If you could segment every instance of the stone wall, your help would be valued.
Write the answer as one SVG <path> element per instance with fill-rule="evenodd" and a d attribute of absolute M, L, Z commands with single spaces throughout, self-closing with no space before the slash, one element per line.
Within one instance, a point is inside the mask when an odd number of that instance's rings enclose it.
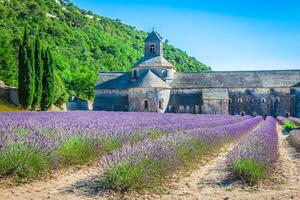
<path fill-rule="evenodd" d="M 92 107 L 92 103 L 90 101 L 78 98 L 70 98 L 67 104 L 67 111 L 83 110 L 86 111 L 94 109 Z"/>
<path fill-rule="evenodd" d="M 11 103 L 16 104 L 14 105 L 19 105 L 18 94 L 18 89 L 13 87 L 6 86 L 1 80 L 0 82 L 0 97 L 6 100 Z"/>
<path fill-rule="evenodd" d="M 172 89 L 171 92 L 170 99 L 167 110 L 166 111 L 170 113 L 190 113 L 197 114 L 201 113 L 201 105 L 203 104 L 202 97 L 202 91 L 198 89 Z"/>
<path fill-rule="evenodd" d="M 300 88 L 296 89 L 293 89 L 292 92 L 292 96 L 293 102 L 291 106 L 292 108 L 293 112 L 291 112 L 292 115 L 296 117 L 300 118 Z"/>
<path fill-rule="evenodd" d="M 126 90 L 115 90 L 111 89 L 101 90 L 100 89 L 95 91 L 95 97 L 93 105 L 93 110 L 97 110 L 114 111 L 128 111 L 129 106 L 128 103 L 128 91 Z"/>
<path fill-rule="evenodd" d="M 133 111 L 142 112 L 146 111 L 149 112 L 157 112 L 164 113 L 168 107 L 169 100 L 170 96 L 170 89 L 157 89 L 151 88 L 153 89 L 137 88 L 133 88 L 129 90 L 128 102 L 129 100 L 129 111 Z M 148 107 L 146 110 L 145 106 L 145 101 L 147 101 Z M 161 101 L 162 108 L 159 108 L 159 101 Z"/>

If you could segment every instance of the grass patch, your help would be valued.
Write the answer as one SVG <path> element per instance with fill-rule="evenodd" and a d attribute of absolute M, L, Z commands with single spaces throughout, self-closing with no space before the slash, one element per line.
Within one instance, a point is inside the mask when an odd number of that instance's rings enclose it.
<path fill-rule="evenodd" d="M 4 152 L 0 156 L 0 175 L 6 176 L 15 175 L 18 182 L 22 182 L 36 177 L 36 176 L 40 175 L 44 172 L 51 170 L 51 165 L 46 155 L 40 152 L 36 149 L 22 144 L 10 144 Z"/>
<path fill-rule="evenodd" d="M 233 166 L 232 165 L 233 169 L 235 175 L 242 180 L 250 184 L 254 184 L 263 179 L 266 178 L 266 167 L 250 159 L 244 159 L 242 160 L 238 160 L 234 161 Z"/>
<path fill-rule="evenodd" d="M 22 111 L 19 107 L 10 103 L 5 100 L 0 98 L 0 112 L 18 112 Z"/>

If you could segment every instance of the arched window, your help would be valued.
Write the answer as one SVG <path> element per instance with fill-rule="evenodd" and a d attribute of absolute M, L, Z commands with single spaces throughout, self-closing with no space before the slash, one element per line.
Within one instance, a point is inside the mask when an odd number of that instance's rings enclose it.
<path fill-rule="evenodd" d="M 246 114 L 243 110 L 240 114 L 241 116 L 245 116 Z"/>
<path fill-rule="evenodd" d="M 240 105 L 243 101 L 242 98 L 238 98 L 238 102 Z"/>
<path fill-rule="evenodd" d="M 280 98 L 278 97 L 275 98 L 275 103 L 280 103 Z"/>
<path fill-rule="evenodd" d="M 149 101 L 148 100 L 144 100 L 144 109 L 148 109 L 149 107 Z"/>
<path fill-rule="evenodd" d="M 290 117 L 290 113 L 286 112 L 285 114 L 286 118 Z"/>
<path fill-rule="evenodd" d="M 150 46 L 150 51 L 153 55 L 155 52 L 155 46 L 156 45 L 152 44 Z"/>
<path fill-rule="evenodd" d="M 264 98 L 262 98 L 261 101 L 261 103 L 266 103 L 266 99 Z"/>
<path fill-rule="evenodd" d="M 229 99 L 229 103 L 231 104 L 232 103 L 232 99 L 230 97 Z"/>

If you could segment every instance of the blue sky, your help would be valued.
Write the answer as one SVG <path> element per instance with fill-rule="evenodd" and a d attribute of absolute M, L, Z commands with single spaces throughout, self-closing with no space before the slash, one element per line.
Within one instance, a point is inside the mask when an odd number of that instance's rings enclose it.
<path fill-rule="evenodd" d="M 79 7 L 92 11 L 100 15 L 116 19 L 120 19 L 125 23 L 150 32 L 154 26 L 157 32 L 158 32 L 173 45 L 185 51 L 190 55 L 195 57 L 200 61 L 210 66 L 215 70 L 221 71 L 238 70 L 260 70 L 283 69 L 300 69 L 300 1 L 294 0 L 194 0 L 177 1 L 173 0 L 100 0 L 73 0 L 72 2 Z"/>

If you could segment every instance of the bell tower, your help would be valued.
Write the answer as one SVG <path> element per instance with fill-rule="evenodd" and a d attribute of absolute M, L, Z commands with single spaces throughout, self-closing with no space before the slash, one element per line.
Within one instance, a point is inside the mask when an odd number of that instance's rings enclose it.
<path fill-rule="evenodd" d="M 153 30 L 147 38 L 146 37 L 145 44 L 145 48 L 144 53 L 145 51 L 145 57 L 150 58 L 158 56 L 163 56 L 163 44 L 162 40 L 158 34 L 158 33 Z"/>

